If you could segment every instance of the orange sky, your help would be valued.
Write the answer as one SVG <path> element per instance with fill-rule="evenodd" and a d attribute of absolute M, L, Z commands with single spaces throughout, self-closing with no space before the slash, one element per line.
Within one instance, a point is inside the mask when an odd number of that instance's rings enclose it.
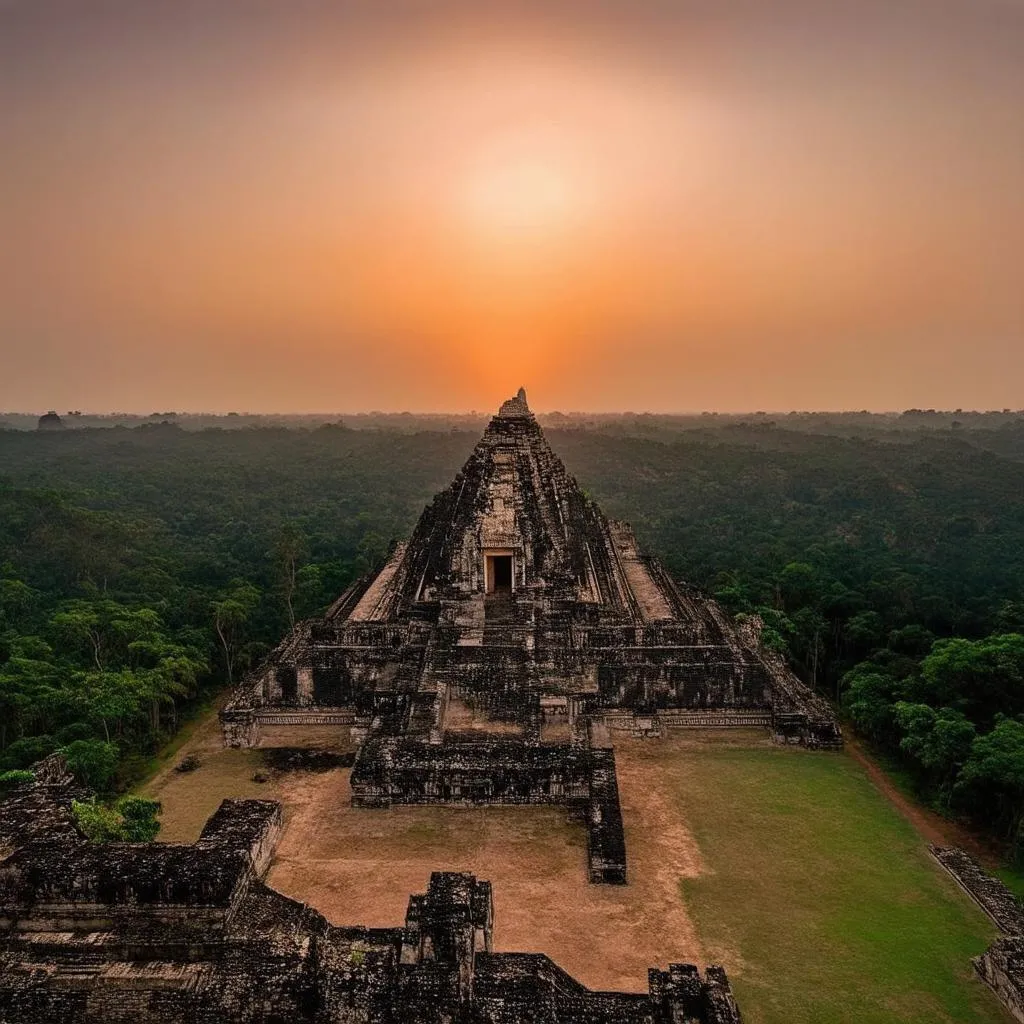
<path fill-rule="evenodd" d="M 537 408 L 608 410 L 972 407 L 1024 406 L 1024 6 L 1016 0 L 778 0 L 774 4 L 595 0 L 549 4 L 196 0 L 0 0 L 0 404 L 5 409 L 333 411 L 487 409 L 524 382 Z"/>

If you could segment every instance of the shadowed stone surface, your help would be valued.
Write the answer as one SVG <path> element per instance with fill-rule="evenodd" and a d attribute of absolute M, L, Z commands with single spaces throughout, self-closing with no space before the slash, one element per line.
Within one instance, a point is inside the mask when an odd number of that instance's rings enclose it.
<path fill-rule="evenodd" d="M 537 727 L 537 697 L 550 715 L 575 697 L 579 714 L 620 728 L 640 719 L 664 725 L 685 724 L 687 712 L 729 725 L 735 712 L 762 718 L 780 741 L 837 747 L 842 741 L 832 710 L 761 646 L 757 620 L 734 624 L 713 600 L 671 579 L 657 560 L 640 553 L 628 524 L 609 522 L 581 490 L 551 449 L 521 393 L 503 404 L 455 480 L 427 506 L 408 542 L 397 546 L 381 571 L 356 583 L 337 600 L 324 618 L 300 623 L 261 667 L 244 681 L 222 716 L 226 742 L 238 746 L 258 743 L 260 722 L 332 722 L 366 732 L 414 735 L 426 741 L 441 742 L 447 695 L 462 697 L 493 717 Z M 494 594 L 488 560 L 511 559 L 511 589 Z"/>
<path fill-rule="evenodd" d="M 1006 1007 L 1018 1021 L 1024 1022 L 1024 905 L 1007 887 L 1002 881 L 990 875 L 969 855 L 961 849 L 930 845 L 929 850 L 941 866 L 945 868 L 965 891 L 985 912 L 1006 936 L 998 939 L 980 956 L 972 961 L 979 974 L 994 991 Z"/>
<path fill-rule="evenodd" d="M 710 966 L 703 976 L 693 965 L 672 965 L 668 971 L 651 970 L 648 994 L 605 993 L 588 990 L 542 954 L 492 952 L 493 913 L 490 884 L 467 873 L 434 872 L 426 893 L 410 897 L 404 928 L 333 927 L 315 910 L 272 890 L 262 880 L 281 829 L 280 805 L 266 801 L 224 801 L 195 844 L 89 844 L 74 825 L 70 801 L 80 794 L 56 755 L 35 767 L 35 780 L 18 786 L 0 805 L 0 1019 L 5 1024 L 64 1024 L 68 1022 L 183 1024 L 334 1022 L 511 1024 L 603 1021 L 612 1024 L 729 1024 L 741 1020 L 723 970 Z"/>
<path fill-rule="evenodd" d="M 354 804 L 367 807 L 433 802 L 566 804 L 588 827 L 591 881 L 621 883 L 628 877 L 610 728 L 655 736 L 668 727 L 767 726 L 777 741 L 835 748 L 842 738 L 832 710 L 760 644 L 759 620 L 735 624 L 709 598 L 675 582 L 657 561 L 640 553 L 628 524 L 608 521 L 552 452 L 521 391 L 503 404 L 455 480 L 427 506 L 408 542 L 397 546 L 381 571 L 356 583 L 337 600 L 324 618 L 300 623 L 262 666 L 245 680 L 221 715 L 225 742 L 233 747 L 257 745 L 263 724 L 338 725 L 361 742 L 351 777 Z M 453 702 L 472 709 L 474 730 L 448 727 L 448 708 Z"/>

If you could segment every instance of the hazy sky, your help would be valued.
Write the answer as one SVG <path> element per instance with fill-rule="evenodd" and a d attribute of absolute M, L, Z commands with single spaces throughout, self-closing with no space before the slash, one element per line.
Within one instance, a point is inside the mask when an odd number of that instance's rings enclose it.
<path fill-rule="evenodd" d="M 540 410 L 1024 407 L 1024 0 L 588 0 L 528 3 L 373 0 L 0 0 L 0 409 L 334 411 L 488 409 L 523 383 Z"/>

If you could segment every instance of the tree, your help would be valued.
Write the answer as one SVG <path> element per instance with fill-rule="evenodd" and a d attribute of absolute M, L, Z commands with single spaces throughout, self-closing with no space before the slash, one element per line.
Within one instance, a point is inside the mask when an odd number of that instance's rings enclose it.
<path fill-rule="evenodd" d="M 21 681 L 14 676 L 0 669 L 0 751 L 6 748 L 10 735 L 21 730 L 23 722 L 30 708 L 30 697 Z"/>
<path fill-rule="evenodd" d="M 39 599 L 39 594 L 22 580 L 11 578 L 0 579 L 0 625 L 7 623 L 17 626 L 37 604 Z"/>
<path fill-rule="evenodd" d="M 305 565 L 298 570 L 297 577 L 297 584 L 296 603 L 302 610 L 301 614 L 308 615 L 315 611 L 318 605 L 330 600 L 335 594 L 324 595 L 324 575 L 319 566 L 313 565 Z"/>
<path fill-rule="evenodd" d="M 368 531 L 359 542 L 356 562 L 362 573 L 375 571 L 383 565 L 387 554 L 388 547 L 387 543 L 381 535 L 373 531 Z"/>
<path fill-rule="evenodd" d="M 1014 715 L 1024 712 L 1024 634 L 998 634 L 976 641 L 958 638 L 937 641 L 921 664 L 921 685 L 917 691 L 927 704 L 937 707 L 951 707 L 959 709 L 981 725 L 990 725 L 998 713 Z"/>
<path fill-rule="evenodd" d="M 754 605 L 754 597 L 750 585 L 742 579 L 739 573 L 732 571 L 722 571 L 717 573 L 713 583 L 713 592 L 715 599 L 735 613 L 749 610 Z"/>
<path fill-rule="evenodd" d="M 51 735 L 34 735 L 29 737 L 24 737 L 11 743 L 4 752 L 2 763 L 7 769 L 25 769 L 55 751 L 61 744 Z"/>
<path fill-rule="evenodd" d="M 133 641 L 129 646 L 130 657 L 138 667 L 134 669 L 135 688 L 148 698 L 150 727 L 153 732 L 159 732 L 161 727 L 161 708 L 170 707 L 172 719 L 176 720 L 176 700 L 194 696 L 197 691 L 199 679 L 209 668 L 207 659 L 193 647 L 171 641 L 162 634 Z"/>
<path fill-rule="evenodd" d="M 82 649 L 88 651 L 93 665 L 99 672 L 113 664 L 131 662 L 132 644 L 159 637 L 164 626 L 156 609 L 146 607 L 132 608 L 113 600 L 104 598 L 95 600 L 77 599 L 68 603 L 50 618 L 49 628 L 54 637 L 73 650 Z"/>
<path fill-rule="evenodd" d="M 63 672 L 55 662 L 54 650 L 44 640 L 35 636 L 17 636 L 9 642 L 6 662 L 0 663 L 0 751 L 26 731 L 45 732 L 54 728 L 58 711 L 62 703 L 60 692 Z"/>
<path fill-rule="evenodd" d="M 151 842 L 157 836 L 160 826 L 158 818 L 162 805 L 157 801 L 136 797 L 125 797 L 110 806 L 97 802 L 95 798 L 87 801 L 72 801 L 72 810 L 79 828 L 92 843 L 124 842 Z"/>
<path fill-rule="evenodd" d="M 1000 605 L 996 616 L 998 624 L 1003 632 L 1024 633 L 1024 601 L 1004 600 Z"/>
<path fill-rule="evenodd" d="M 122 833 L 127 842 L 150 842 L 155 838 L 160 828 L 158 817 L 161 810 L 160 802 L 150 799 L 129 796 L 121 799 L 115 806 L 123 820 Z"/>
<path fill-rule="evenodd" d="M 287 523 L 281 529 L 275 542 L 274 557 L 278 573 L 278 583 L 284 598 L 290 627 L 294 627 L 295 622 L 294 599 L 299 586 L 300 562 L 305 553 L 304 539 L 300 531 L 292 523 Z"/>
<path fill-rule="evenodd" d="M 820 666 L 825 654 L 824 640 L 829 634 L 829 624 L 822 614 L 813 608 L 808 607 L 796 610 L 789 617 L 793 634 L 791 645 L 805 667 L 812 686 L 816 688 L 818 683 Z"/>
<path fill-rule="evenodd" d="M 853 615 L 847 622 L 845 632 L 846 638 L 853 647 L 855 651 L 864 654 L 881 645 L 884 635 L 884 623 L 880 614 L 873 610 L 866 610 Z"/>
<path fill-rule="evenodd" d="M 67 763 L 68 768 L 78 781 L 89 788 L 98 791 L 106 791 L 110 788 L 117 768 L 119 753 L 117 746 L 113 743 L 90 740 L 79 740 L 69 744 L 60 751 Z"/>
<path fill-rule="evenodd" d="M 107 638 L 99 612 L 91 603 L 83 600 L 72 601 L 64 610 L 53 615 L 50 621 L 50 629 L 61 642 L 73 647 L 87 646 L 90 651 L 94 666 L 99 672 L 104 669 L 105 650 Z"/>
<path fill-rule="evenodd" d="M 818 572 L 813 566 L 805 562 L 789 562 L 778 575 L 777 587 L 782 607 L 789 612 L 795 609 L 805 608 L 815 602 L 823 588 Z"/>
<path fill-rule="evenodd" d="M 931 649 L 936 639 L 934 634 L 929 630 L 917 624 L 912 624 L 890 631 L 888 638 L 888 645 L 889 649 L 901 654 L 916 658 L 923 658 Z"/>
<path fill-rule="evenodd" d="M 872 666 L 867 665 L 850 672 L 843 679 L 845 707 L 859 729 L 875 741 L 883 743 L 890 742 L 895 732 L 894 699 L 900 685 L 896 680 L 878 670 L 872 671 Z"/>
<path fill-rule="evenodd" d="M 111 725 L 116 736 L 121 736 L 125 723 L 136 719 L 140 716 L 142 704 L 147 691 L 143 675 L 128 669 L 116 671 L 77 673 L 72 680 L 73 691 L 78 700 L 83 717 L 101 728 L 105 739 L 109 744 L 111 738 Z"/>
<path fill-rule="evenodd" d="M 794 634 L 794 626 L 784 612 L 769 606 L 758 606 L 753 613 L 760 617 L 763 623 L 760 635 L 760 641 L 764 647 L 786 656 L 790 655 L 790 647 L 789 640 Z"/>
<path fill-rule="evenodd" d="M 230 586 L 212 606 L 214 627 L 221 644 L 224 655 L 228 683 L 233 685 L 237 654 L 243 641 L 245 628 L 249 622 L 259 602 L 260 592 L 255 586 L 242 580 L 234 580 Z"/>
<path fill-rule="evenodd" d="M 942 802 L 948 804 L 951 796 L 954 780 L 970 754 L 976 735 L 975 726 L 961 712 L 946 708 L 936 710 L 927 705 L 898 702 L 894 706 L 896 723 L 904 734 L 900 741 L 900 749 L 919 765 L 925 776 L 938 791 Z"/>
<path fill-rule="evenodd" d="M 992 731 L 975 739 L 956 784 L 955 790 L 960 802 L 980 819 L 994 821 L 1004 837 L 1014 841 L 1018 857 L 1024 854 L 1021 843 L 1024 818 L 1024 721 L 999 715 Z"/>

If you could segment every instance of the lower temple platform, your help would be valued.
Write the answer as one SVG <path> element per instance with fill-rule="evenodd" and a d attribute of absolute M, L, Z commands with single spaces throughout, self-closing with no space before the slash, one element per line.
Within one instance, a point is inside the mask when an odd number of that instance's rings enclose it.
<path fill-rule="evenodd" d="M 495 952 L 492 946 L 494 916 L 490 884 L 469 873 L 434 872 L 425 893 L 411 896 L 403 926 L 379 928 L 333 926 L 313 908 L 278 893 L 263 880 L 281 830 L 281 807 L 272 801 L 224 801 L 195 844 L 91 844 L 75 827 L 70 801 L 83 796 L 56 754 L 33 768 L 33 780 L 16 786 L 0 804 L 0 1019 L 6 1024 L 136 1024 L 265 1024 L 310 1020 L 316 1024 L 572 1024 L 738 1024 L 741 1018 L 723 969 L 682 964 L 650 970 L 646 993 L 596 992 L 579 983 L 546 954 Z"/>

